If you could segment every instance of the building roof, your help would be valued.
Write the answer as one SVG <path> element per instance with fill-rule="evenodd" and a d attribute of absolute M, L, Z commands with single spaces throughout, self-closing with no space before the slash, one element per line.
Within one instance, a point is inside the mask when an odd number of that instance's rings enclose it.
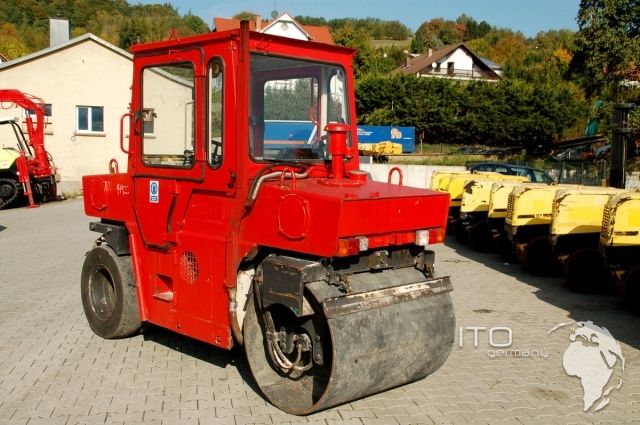
<path fill-rule="evenodd" d="M 59 51 L 87 41 L 92 41 L 102 46 L 127 59 L 132 60 L 133 58 L 132 54 L 98 37 L 91 33 L 87 33 L 63 43 L 37 51 L 28 55 L 17 58 L 8 62 L 0 63 L 0 71 L 25 63 L 29 62 Z"/>
<path fill-rule="evenodd" d="M 461 49 L 465 50 L 469 56 L 473 59 L 474 64 L 485 71 L 495 73 L 495 68 L 491 66 L 478 56 L 463 43 L 457 43 L 459 44 L 450 45 L 438 50 L 432 51 L 430 55 L 429 54 L 421 55 L 411 60 L 406 64 L 404 64 L 396 69 L 395 72 L 401 72 L 407 74 L 415 74 L 422 73 L 426 68 L 430 68 L 433 63 L 442 63 L 442 61 L 456 50 Z M 494 65 L 500 69 L 500 66 L 491 62 Z M 496 73 L 496 78 L 501 78 L 497 75 Z"/>
<path fill-rule="evenodd" d="M 306 33 L 311 41 L 329 44 L 334 44 L 332 36 L 328 26 L 323 26 L 301 25 L 291 18 L 291 21 L 303 31 Z M 214 31 L 222 31 L 240 28 L 240 19 L 231 19 L 218 17 L 214 17 Z M 252 31 L 263 31 L 272 25 L 281 18 L 286 15 L 290 18 L 286 12 L 273 20 L 263 20 L 259 17 L 254 20 L 249 21 L 249 29 Z"/>
<path fill-rule="evenodd" d="M 479 58 L 481 61 L 492 69 L 495 70 L 502 70 L 503 68 L 503 66 L 492 61 L 488 59 L 483 57 L 479 57 Z"/>

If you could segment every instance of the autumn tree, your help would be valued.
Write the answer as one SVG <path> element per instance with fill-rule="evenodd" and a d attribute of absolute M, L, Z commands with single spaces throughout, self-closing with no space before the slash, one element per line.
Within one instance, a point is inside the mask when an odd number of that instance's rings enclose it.
<path fill-rule="evenodd" d="M 522 65 L 526 57 L 527 51 L 526 39 L 520 34 L 513 34 L 500 39 L 488 50 L 488 55 L 491 60 L 507 67 L 518 67 Z"/>
<path fill-rule="evenodd" d="M 15 27 L 9 23 L 4 23 L 0 25 L 0 51 L 9 59 L 13 59 L 28 54 L 28 49 L 25 43 L 21 39 Z"/>
<path fill-rule="evenodd" d="M 248 11 L 242 11 L 232 16 L 233 19 L 242 20 L 247 20 L 251 21 L 255 20 L 257 16 L 261 16 L 257 13 Z"/>
<path fill-rule="evenodd" d="M 464 24 L 459 23 L 441 18 L 436 18 L 423 22 L 417 30 L 412 41 L 412 50 L 417 53 L 424 53 L 428 48 L 439 49 L 447 45 L 462 42 L 464 34 Z"/>
<path fill-rule="evenodd" d="M 126 48 L 137 41 L 148 41 L 164 39 L 174 28 L 179 36 L 183 36 L 210 31 L 208 25 L 199 17 L 189 13 L 182 17 L 171 4 L 131 5 L 125 0 L 4 0 L 0 9 L 0 23 L 8 23 L 16 29 L 17 35 L 13 36 L 5 35 L 0 36 L 0 52 L 13 57 L 15 53 L 7 52 L 19 52 L 18 56 L 48 47 L 49 41 L 48 17 L 57 16 L 69 19 L 72 37 L 76 37 L 88 32 L 92 33 L 112 43 Z"/>

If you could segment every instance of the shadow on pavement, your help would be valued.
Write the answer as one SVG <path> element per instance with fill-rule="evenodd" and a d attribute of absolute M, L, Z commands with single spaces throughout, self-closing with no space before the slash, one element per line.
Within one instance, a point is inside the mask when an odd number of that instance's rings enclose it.
<path fill-rule="evenodd" d="M 255 382 L 247 363 L 244 351 L 240 346 L 236 345 L 230 350 L 226 350 L 182 335 L 160 327 L 149 324 L 145 324 L 143 330 L 143 337 L 145 341 L 151 341 L 164 346 L 170 349 L 220 368 L 225 368 L 229 365 L 235 366 L 244 381 L 254 392 L 262 397 L 262 393 Z"/>
<path fill-rule="evenodd" d="M 445 245 L 461 256 L 468 260 L 482 264 L 487 267 L 510 276 L 527 285 L 536 288 L 535 293 L 536 297 L 544 302 L 565 310 L 570 318 L 576 321 L 591 321 L 595 324 L 607 328 L 615 339 L 635 348 L 640 348 L 640 316 L 633 314 L 625 307 L 617 294 L 583 294 L 574 292 L 565 285 L 565 279 L 560 276 L 540 276 L 527 273 L 521 265 L 513 263 L 505 263 L 498 253 L 483 253 L 475 251 L 471 246 L 458 243 L 454 238 L 448 236 Z"/>

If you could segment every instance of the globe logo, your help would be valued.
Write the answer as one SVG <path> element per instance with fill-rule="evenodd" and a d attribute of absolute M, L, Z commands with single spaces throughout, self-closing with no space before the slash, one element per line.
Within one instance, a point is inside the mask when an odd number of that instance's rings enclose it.
<path fill-rule="evenodd" d="M 625 361 L 619 344 L 607 329 L 596 325 L 591 321 L 571 322 L 555 325 L 548 333 L 549 334 L 569 325 L 572 332 L 569 337 L 570 343 L 563 355 L 563 367 L 568 375 L 578 377 L 584 392 L 583 401 L 584 412 L 588 411 L 595 405 L 594 411 L 599 411 L 609 404 L 611 391 L 621 389 Z M 616 366 L 620 366 L 620 377 L 612 377 Z"/>

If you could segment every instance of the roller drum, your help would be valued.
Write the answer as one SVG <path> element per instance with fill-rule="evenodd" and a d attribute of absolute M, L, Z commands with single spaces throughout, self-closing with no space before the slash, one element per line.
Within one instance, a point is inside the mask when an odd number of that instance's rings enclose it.
<path fill-rule="evenodd" d="M 313 368 L 298 379 L 291 379 L 271 365 L 269 357 L 266 353 L 267 345 L 261 326 L 262 321 L 253 304 L 249 303 L 244 325 L 246 352 L 254 378 L 269 401 L 281 409 L 293 414 L 307 414 L 357 399 L 423 378 L 437 370 L 446 360 L 452 349 L 455 327 L 455 318 L 450 292 L 452 288 L 448 278 L 425 279 L 422 273 L 412 267 L 375 273 L 360 273 L 349 277 L 350 292 L 346 295 L 324 281 L 307 284 L 307 296 L 325 328 L 321 334 L 328 335 L 323 341 L 324 364 Z"/>

